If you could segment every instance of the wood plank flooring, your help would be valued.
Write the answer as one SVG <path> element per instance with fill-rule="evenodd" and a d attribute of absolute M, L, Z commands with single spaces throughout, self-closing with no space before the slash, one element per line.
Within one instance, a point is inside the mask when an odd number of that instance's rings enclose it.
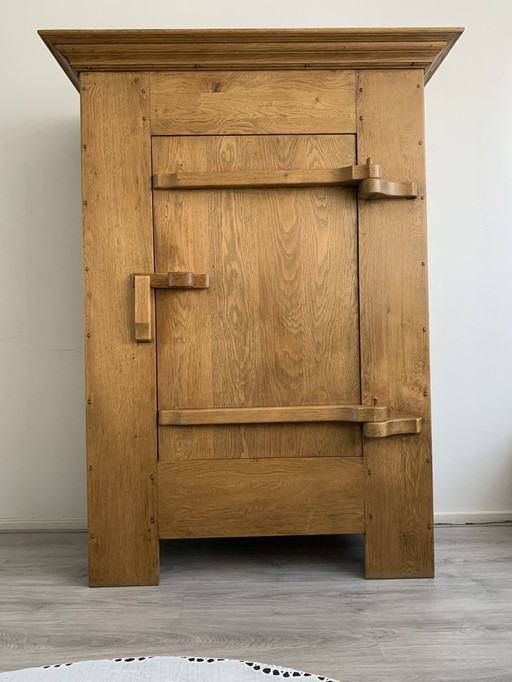
<path fill-rule="evenodd" d="M 343 536 L 169 541 L 162 542 L 162 579 L 159 587 L 89 589 L 86 585 L 86 535 L 82 533 L 0 534 L 0 671 L 69 661 L 137 655 L 188 655 L 238 658 L 292 666 L 348 682 L 483 681 L 512 681 L 512 526 L 483 527 L 441 527 L 436 530 L 437 576 L 435 580 L 364 581 L 362 536 Z"/>

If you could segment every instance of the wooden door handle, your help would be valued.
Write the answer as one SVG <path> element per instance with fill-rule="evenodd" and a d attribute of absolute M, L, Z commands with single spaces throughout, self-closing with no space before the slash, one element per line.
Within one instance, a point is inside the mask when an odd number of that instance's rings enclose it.
<path fill-rule="evenodd" d="M 151 289 L 209 289 L 209 275 L 190 272 L 170 272 L 165 274 L 153 273 L 134 273 L 131 277 L 134 294 L 135 324 L 135 341 L 140 342 L 151 342 L 153 338 L 153 325 L 152 314 L 153 306 Z"/>

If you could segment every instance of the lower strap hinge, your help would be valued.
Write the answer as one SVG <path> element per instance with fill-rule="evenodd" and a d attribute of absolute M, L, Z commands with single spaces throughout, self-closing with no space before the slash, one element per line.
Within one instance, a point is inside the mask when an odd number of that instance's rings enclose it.
<path fill-rule="evenodd" d="M 416 434 L 420 432 L 422 419 L 421 417 L 403 417 L 401 418 L 395 418 L 382 421 L 367 422 L 363 424 L 363 433 L 365 437 L 379 438 L 402 434 Z"/>

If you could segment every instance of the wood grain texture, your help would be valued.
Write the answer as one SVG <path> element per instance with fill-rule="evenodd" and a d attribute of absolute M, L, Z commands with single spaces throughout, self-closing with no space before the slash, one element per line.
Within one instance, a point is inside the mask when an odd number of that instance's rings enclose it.
<path fill-rule="evenodd" d="M 274 535 L 350 533 L 360 533 L 364 529 L 363 467 L 361 457 L 343 458 L 240 460 L 180 462 L 158 463 L 159 493 L 159 530 L 161 538 Z"/>
<path fill-rule="evenodd" d="M 351 422 L 362 422 L 386 419 L 388 411 L 386 407 L 377 407 L 354 405 L 335 406 L 331 405 L 317 406 L 262 407 L 244 408 L 234 408 L 163 410 L 159 411 L 159 425 L 232 424 L 263 423 L 296 422 L 323 422 L 328 421 Z"/>
<path fill-rule="evenodd" d="M 152 341 L 153 335 L 153 309 L 154 307 L 151 290 L 151 280 L 149 275 L 139 275 L 134 277 L 135 329 L 135 340 L 138 342 L 148 342 Z"/>
<path fill-rule="evenodd" d="M 151 75 L 151 130 L 153 135 L 252 134 L 287 134 L 354 133 L 356 129 L 355 112 L 355 71 L 332 71 L 294 73 L 274 71 L 233 71 L 180 73 L 156 72 Z"/>
<path fill-rule="evenodd" d="M 381 438 L 401 434 L 418 434 L 421 430 L 421 418 L 412 418 L 397 418 L 379 422 L 368 422 L 363 425 L 363 435 L 366 437 Z"/>
<path fill-rule="evenodd" d="M 368 470 L 367 487 L 366 573 L 369 578 L 430 577 L 434 572 L 428 320 L 426 214 L 424 201 L 359 202 L 359 236 L 362 402 L 369 402 L 374 398 L 391 408 L 393 416 L 412 414 L 422 418 L 422 432 L 413 437 L 405 435 L 389 439 L 364 439 L 364 460 Z M 423 72 L 417 71 L 361 72 L 359 76 L 358 99 L 358 156 L 364 158 L 371 154 L 380 160 L 391 177 L 410 177 L 417 181 L 421 196 L 425 195 L 423 102 Z"/>
<path fill-rule="evenodd" d="M 157 516 L 153 479 L 156 465 L 156 377 L 154 344 L 135 344 L 133 291 L 130 285 L 130 273 L 153 270 L 152 215 L 150 177 L 150 141 L 148 125 L 143 119 L 149 108 L 149 80 L 147 74 L 83 74 L 81 99 L 84 251 L 85 277 L 87 432 L 89 535 L 89 579 L 92 586 L 157 584 L 159 579 L 157 526 L 151 521 Z"/>
<path fill-rule="evenodd" d="M 159 409 L 232 408 L 262 406 L 360 404 L 358 341 L 356 207 L 354 191 L 340 188 L 197 190 L 154 190 L 157 270 L 191 269 L 210 273 L 210 289 L 203 292 L 157 292 L 157 323 L 159 378 Z M 153 143 L 154 173 L 189 171 L 277 170 L 290 167 L 321 168 L 354 164 L 354 140 L 353 136 L 156 137 Z M 266 457 L 352 456 L 361 454 L 361 428 L 353 424 L 315 423 L 310 424 L 238 425 L 159 428 L 160 460 Z"/>
<path fill-rule="evenodd" d="M 180 171 L 170 174 L 158 174 L 153 176 L 153 189 L 213 189 L 258 188 L 305 187 L 330 187 L 353 186 L 370 177 L 379 177 L 381 172 L 380 166 L 372 164 L 362 164 L 342 168 L 305 170 L 295 169 L 272 171 L 267 170 L 257 171 L 194 172 L 186 172 Z M 382 187 L 370 185 L 367 190 L 375 192 L 376 189 L 382 191 Z M 386 183 L 395 185 L 399 183 Z"/>
<path fill-rule="evenodd" d="M 168 70 L 172 71 L 219 70 L 233 71 L 335 69 L 423 69 L 427 81 L 463 32 L 463 28 L 399 28 L 331 29 L 310 29 L 128 30 L 43 30 L 38 33 L 75 83 L 80 72 L 91 70 L 98 71 L 149 71 Z"/>

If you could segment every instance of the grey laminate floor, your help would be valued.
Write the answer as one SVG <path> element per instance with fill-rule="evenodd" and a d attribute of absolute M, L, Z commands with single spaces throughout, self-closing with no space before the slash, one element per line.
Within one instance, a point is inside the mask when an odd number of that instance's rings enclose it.
<path fill-rule="evenodd" d="M 437 576 L 436 580 L 364 581 L 362 569 L 363 553 L 361 536 L 185 541 L 163 542 L 162 579 L 160 587 L 93 589 L 86 587 L 86 535 L 81 533 L 25 534 L 0 534 L 0 671 L 60 662 L 139 655 L 186 655 L 238 658 L 291 666 L 351 682 L 450 681 L 483 680 L 512 681 L 512 526 L 437 528 Z"/>

